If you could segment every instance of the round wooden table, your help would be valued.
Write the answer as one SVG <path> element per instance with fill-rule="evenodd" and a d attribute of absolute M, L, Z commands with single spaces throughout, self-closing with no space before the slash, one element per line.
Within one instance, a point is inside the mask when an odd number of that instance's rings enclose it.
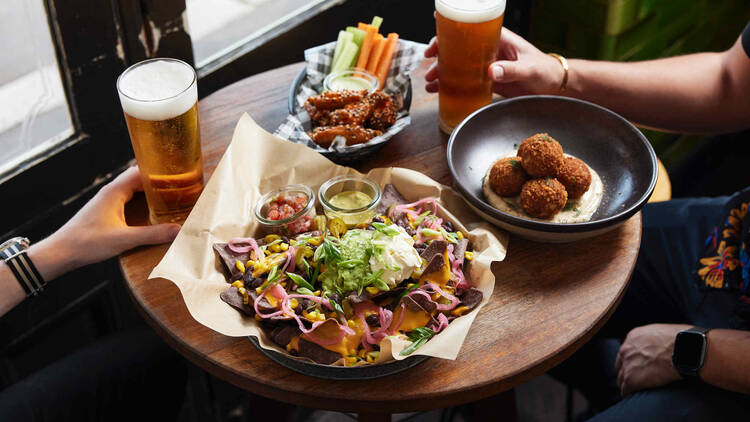
<path fill-rule="evenodd" d="M 151 327 L 170 345 L 195 364 L 214 375 L 248 391 L 280 401 L 315 408 L 359 413 L 362 420 L 385 419 L 375 415 L 442 408 L 475 401 L 495 395 L 542 374 L 565 359 L 591 338 L 610 316 L 625 291 L 636 260 L 641 238 L 641 218 L 639 213 L 615 230 L 590 240 L 567 244 L 542 244 L 511 237 L 507 259 L 492 266 L 497 281 L 491 300 L 479 313 L 456 361 L 431 359 L 406 372 L 368 381 L 327 381 L 299 374 L 280 366 L 263 355 L 245 338 L 227 337 L 201 325 L 190 316 L 177 288 L 166 279 L 147 280 L 147 276 L 166 252 L 168 245 L 138 248 L 122 255 L 120 261 L 125 280 L 135 303 Z M 205 171 L 209 177 L 231 139 L 234 127 L 242 113 L 246 112 L 268 131 L 273 132 L 286 116 L 286 101 L 290 84 L 304 64 L 298 63 L 256 75 L 229 86 L 200 101 L 199 108 Z M 442 183 L 450 185 L 452 181 L 446 162 L 447 137 L 439 131 L 437 121 L 437 96 L 425 93 L 423 76 L 427 68 L 427 61 L 412 73 L 414 96 L 411 108 L 412 123 L 369 160 L 355 167 L 362 172 L 375 167 L 399 166 L 417 170 Z M 128 207 L 128 218 L 131 223 L 146 222 L 145 205 Z"/>

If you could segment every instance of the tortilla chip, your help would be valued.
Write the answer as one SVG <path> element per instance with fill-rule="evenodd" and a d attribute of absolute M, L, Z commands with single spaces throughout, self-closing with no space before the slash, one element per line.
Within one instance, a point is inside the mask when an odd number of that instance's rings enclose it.
<path fill-rule="evenodd" d="M 301 331 L 298 326 L 292 325 L 278 325 L 271 333 L 271 337 L 274 342 L 280 346 L 285 348 L 291 341 L 295 337 L 301 335 Z"/>
<path fill-rule="evenodd" d="M 236 261 L 241 261 L 244 263 L 249 260 L 249 252 L 245 253 L 236 253 L 229 248 L 227 243 L 215 243 L 213 247 L 220 257 L 226 272 L 230 277 L 232 279 L 240 279 L 243 277 L 236 277 L 239 272 L 236 267 Z"/>
<path fill-rule="evenodd" d="M 473 287 L 468 290 L 460 297 L 461 305 L 466 306 L 468 309 L 463 313 L 467 313 L 477 307 L 483 298 L 483 292 Z"/>
<path fill-rule="evenodd" d="M 436 272 L 441 271 L 445 265 L 445 261 L 443 255 L 436 254 L 432 256 L 432 258 L 426 267 L 423 271 L 422 275 L 430 274 Z"/>
<path fill-rule="evenodd" d="M 394 205 L 405 204 L 408 202 L 392 184 L 386 184 L 383 189 L 381 196 L 381 199 L 376 210 L 380 214 L 386 214 L 390 207 Z"/>
<path fill-rule="evenodd" d="M 222 292 L 220 295 L 221 300 L 238 310 L 249 316 L 255 315 L 255 311 L 252 304 L 245 304 L 243 295 L 240 293 L 238 288 L 231 286 L 230 288 Z"/>
<path fill-rule="evenodd" d="M 459 239 L 456 244 L 453 252 L 455 259 L 461 263 L 463 263 L 465 256 L 465 252 L 467 251 L 469 242 L 468 239 Z"/>
<path fill-rule="evenodd" d="M 430 314 L 431 314 L 437 310 L 437 303 L 436 303 L 427 297 L 421 294 L 415 294 L 413 295 L 405 296 L 403 301 L 407 308 L 414 311 L 422 310 Z"/>
<path fill-rule="evenodd" d="M 320 364 L 331 364 L 342 358 L 340 354 L 329 350 L 322 347 L 301 337 L 300 336 L 298 355 L 302 357 L 306 357 Z"/>
<path fill-rule="evenodd" d="M 433 240 L 428 246 L 420 255 L 423 258 L 430 263 L 434 256 L 438 255 L 442 257 L 447 249 L 448 243 L 443 240 Z"/>

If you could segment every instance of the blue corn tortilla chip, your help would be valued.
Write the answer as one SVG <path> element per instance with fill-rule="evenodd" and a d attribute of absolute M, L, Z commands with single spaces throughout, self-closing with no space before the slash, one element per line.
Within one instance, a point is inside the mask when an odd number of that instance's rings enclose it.
<path fill-rule="evenodd" d="M 322 347 L 301 337 L 300 337 L 298 345 L 299 344 L 298 356 L 302 357 L 306 357 L 317 363 L 329 365 L 342 358 L 340 354 L 329 350 Z"/>
<path fill-rule="evenodd" d="M 405 204 L 408 202 L 392 184 L 386 184 L 383 189 L 381 196 L 381 199 L 376 209 L 377 213 L 382 214 L 387 214 L 390 207 L 394 205 Z"/>
<path fill-rule="evenodd" d="M 443 240 L 433 240 L 420 254 L 420 256 L 428 262 L 432 260 L 434 256 L 438 255 L 442 257 L 447 249 L 448 243 Z"/>
<path fill-rule="evenodd" d="M 220 295 L 220 299 L 234 308 L 249 316 L 255 315 L 254 309 L 251 303 L 245 305 L 243 296 L 236 287 L 232 286 L 230 288 L 224 291 Z"/>
<path fill-rule="evenodd" d="M 242 279 L 241 273 L 237 269 L 235 264 L 238 260 L 244 263 L 249 260 L 249 252 L 245 253 L 236 253 L 229 248 L 227 243 L 216 243 L 212 246 L 219 256 L 226 272 L 229 276 L 230 280 Z"/>
<path fill-rule="evenodd" d="M 463 293 L 459 298 L 461 302 L 459 306 L 466 306 L 468 309 L 463 313 L 465 314 L 477 307 L 483 298 L 483 293 L 479 290 L 473 287 Z"/>
<path fill-rule="evenodd" d="M 467 251 L 469 242 L 468 239 L 459 239 L 456 244 L 454 248 L 453 254 L 457 261 L 463 263 L 465 256 L 465 252 Z"/>

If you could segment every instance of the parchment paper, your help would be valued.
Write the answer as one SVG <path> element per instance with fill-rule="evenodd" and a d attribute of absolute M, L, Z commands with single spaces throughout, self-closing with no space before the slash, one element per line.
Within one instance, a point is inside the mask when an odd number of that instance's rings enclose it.
<path fill-rule="evenodd" d="M 306 146 L 285 141 L 263 130 L 245 113 L 237 123 L 231 143 L 177 237 L 161 261 L 150 274 L 149 279 L 162 277 L 171 281 L 180 289 L 190 314 L 200 323 L 227 336 L 255 336 L 264 348 L 286 353 L 267 337 L 254 318 L 248 317 L 220 300 L 220 293 L 229 287 L 212 245 L 217 242 L 225 242 L 234 237 L 248 237 L 253 235 L 257 225 L 251 210 L 262 193 L 292 183 L 306 184 L 316 192 L 320 185 L 330 178 L 341 174 L 360 174 L 350 168 L 336 165 Z M 490 268 L 490 262 L 504 260 L 508 235 L 481 220 L 451 188 L 441 185 L 423 174 L 403 168 L 378 168 L 368 173 L 367 177 L 381 184 L 392 183 L 410 202 L 429 196 L 439 197 L 443 213 L 469 235 L 475 253 L 474 258 L 465 269 L 472 284 L 484 293 L 483 300 L 477 309 L 451 322 L 449 326 L 414 353 L 454 360 L 475 317 L 491 296 L 495 281 Z M 381 360 L 404 359 L 398 353 L 410 342 L 393 336 L 381 341 Z"/>

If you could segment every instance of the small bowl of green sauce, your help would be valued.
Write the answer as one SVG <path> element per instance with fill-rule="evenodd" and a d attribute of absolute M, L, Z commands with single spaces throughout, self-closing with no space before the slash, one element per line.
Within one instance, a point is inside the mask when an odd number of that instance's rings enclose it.
<path fill-rule="evenodd" d="M 347 70 L 333 72 L 326 76 L 323 82 L 324 91 L 357 90 L 368 90 L 368 92 L 373 92 L 379 88 L 379 82 L 376 76 L 362 69 L 349 69 Z"/>
<path fill-rule="evenodd" d="M 344 175 L 332 178 L 325 182 L 318 191 L 318 198 L 328 219 L 341 218 L 349 228 L 368 221 L 375 216 L 377 206 L 381 198 L 381 190 L 378 184 L 364 177 Z"/>

